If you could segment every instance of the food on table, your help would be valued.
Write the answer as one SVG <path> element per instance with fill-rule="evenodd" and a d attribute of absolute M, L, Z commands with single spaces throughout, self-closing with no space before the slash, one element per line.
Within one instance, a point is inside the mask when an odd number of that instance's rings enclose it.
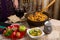
<path fill-rule="evenodd" d="M 19 25 L 13 24 L 15 25 L 11 25 L 6 28 L 6 30 L 4 30 L 3 34 L 5 37 L 12 38 L 21 38 L 25 35 L 26 31 L 26 27 L 23 25 L 19 26 L 21 25 Z"/>
<path fill-rule="evenodd" d="M 39 22 L 40 21 L 44 21 L 48 18 L 45 14 L 38 12 L 34 13 L 36 14 L 30 14 L 28 17 L 29 20 Z"/>
<path fill-rule="evenodd" d="M 25 31 L 26 29 L 27 28 L 23 25 L 22 24 L 19 28 L 19 31 Z"/>
<path fill-rule="evenodd" d="M 11 38 L 16 38 L 16 32 L 18 31 L 14 31 L 13 33 L 12 31 Z"/>
<path fill-rule="evenodd" d="M 12 30 L 6 30 L 6 33 L 4 33 L 4 36 L 10 36 L 12 34 Z"/>
<path fill-rule="evenodd" d="M 40 29 L 34 29 L 36 28 L 32 29 L 29 31 L 29 33 L 30 35 L 35 36 L 40 36 L 42 33 Z"/>
<path fill-rule="evenodd" d="M 12 15 L 7 18 L 12 22 L 15 23 L 19 21 L 21 21 L 21 19 L 15 15 Z"/>
<path fill-rule="evenodd" d="M 4 30 L 3 34 L 7 33 L 6 32 L 6 30 Z"/>
<path fill-rule="evenodd" d="M 17 32 L 16 34 L 17 38 L 20 38 L 21 37 L 20 34 L 21 36 L 20 32 Z"/>

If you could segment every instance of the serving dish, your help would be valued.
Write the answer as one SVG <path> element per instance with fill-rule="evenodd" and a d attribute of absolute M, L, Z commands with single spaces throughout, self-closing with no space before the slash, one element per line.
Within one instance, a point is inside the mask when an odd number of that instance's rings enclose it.
<path fill-rule="evenodd" d="M 44 25 L 44 24 L 48 19 L 49 21 L 49 14 L 47 12 L 43 12 L 43 14 L 47 16 L 48 18 L 43 21 L 38 21 L 38 22 L 30 20 L 29 18 L 28 20 L 29 15 L 32 15 L 30 14 L 34 15 L 34 13 L 27 13 L 25 16 L 27 23 L 31 26 L 35 26 L 35 27 Z"/>
<path fill-rule="evenodd" d="M 24 37 L 26 33 L 26 26 L 25 25 L 21 25 L 17 23 L 15 23 L 11 25 L 6 27 L 6 28 L 3 32 L 3 36 L 7 38 L 16 39 L 20 39 Z"/>
<path fill-rule="evenodd" d="M 38 27 L 35 28 L 27 29 L 27 33 L 29 36 L 30 37 L 36 39 L 37 39 L 43 36 L 44 34 L 43 30 L 42 30 Z M 40 30 L 41 34 L 39 35 L 34 35 L 34 36 L 29 33 L 32 29 L 35 29 Z M 34 33 L 33 32 L 33 34 L 34 34 Z"/>

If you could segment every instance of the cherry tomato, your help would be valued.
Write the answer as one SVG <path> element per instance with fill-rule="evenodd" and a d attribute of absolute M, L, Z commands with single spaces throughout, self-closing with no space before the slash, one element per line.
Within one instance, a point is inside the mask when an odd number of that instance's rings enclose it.
<path fill-rule="evenodd" d="M 13 26 L 8 26 L 8 30 L 10 28 L 11 30 Z"/>
<path fill-rule="evenodd" d="M 24 36 L 26 32 L 19 32 L 22 34 L 19 36 L 23 37 Z"/>
<path fill-rule="evenodd" d="M 18 38 L 22 37 L 19 35 L 21 35 L 19 31 L 18 33 L 17 31 L 16 36 Z"/>
<path fill-rule="evenodd" d="M 14 31 L 14 33 L 13 31 L 10 37 L 12 38 L 16 38 L 16 32 L 18 31 Z"/>
<path fill-rule="evenodd" d="M 3 34 L 7 33 L 6 32 L 6 30 L 4 30 Z"/>
<path fill-rule="evenodd" d="M 18 28 L 20 26 L 18 25 L 13 25 Z"/>
<path fill-rule="evenodd" d="M 20 24 L 12 24 L 11 26 L 17 27 L 18 29 L 19 25 Z"/>
<path fill-rule="evenodd" d="M 19 26 L 20 25 L 12 25 L 12 30 L 14 31 L 18 30 Z"/>

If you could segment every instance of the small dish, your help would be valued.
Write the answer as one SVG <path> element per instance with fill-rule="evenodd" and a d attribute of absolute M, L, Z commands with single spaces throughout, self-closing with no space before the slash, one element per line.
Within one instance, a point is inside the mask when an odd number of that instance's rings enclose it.
<path fill-rule="evenodd" d="M 32 38 L 37 39 L 43 36 L 44 34 L 43 30 L 42 30 L 38 27 L 35 28 L 27 29 L 27 34 Z M 39 29 L 41 31 L 41 35 L 37 36 L 33 36 L 29 33 L 31 29 L 32 30 L 33 29 Z"/>

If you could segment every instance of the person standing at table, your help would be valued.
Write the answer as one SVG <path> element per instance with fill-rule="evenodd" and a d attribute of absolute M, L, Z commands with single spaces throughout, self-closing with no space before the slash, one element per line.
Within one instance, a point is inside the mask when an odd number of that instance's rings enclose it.
<path fill-rule="evenodd" d="M 8 16 L 16 14 L 15 11 L 15 9 L 18 9 L 18 0 L 0 0 L 0 22 L 5 22 L 8 18 L 6 17 L 10 17 Z"/>

